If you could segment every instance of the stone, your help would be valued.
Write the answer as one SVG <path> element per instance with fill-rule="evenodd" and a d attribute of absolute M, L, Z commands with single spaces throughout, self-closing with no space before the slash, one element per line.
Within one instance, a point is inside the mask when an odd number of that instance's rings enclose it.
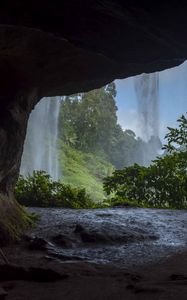
<path fill-rule="evenodd" d="M 4 300 L 5 298 L 8 294 L 4 289 L 5 288 L 0 287 L 0 300 Z"/>
<path fill-rule="evenodd" d="M 170 278 L 170 279 L 175 281 L 176 280 L 183 280 L 181 281 L 185 280 L 186 281 L 187 280 L 187 276 L 180 274 L 171 274 L 169 278 Z"/>
<path fill-rule="evenodd" d="M 79 234 L 80 238 L 81 238 L 82 242 L 87 243 L 93 243 L 97 241 L 96 234 L 94 233 L 88 232 L 82 225 L 78 224 L 77 224 L 75 229 L 74 232 L 75 234 Z"/>
<path fill-rule="evenodd" d="M 59 234 L 53 237 L 52 238 L 52 242 L 61 247 L 66 248 L 71 248 L 73 245 L 73 241 L 66 236 L 62 234 Z"/>
<path fill-rule="evenodd" d="M 25 234 L 24 234 L 22 235 L 21 236 L 21 240 L 25 242 L 31 242 L 33 239 L 33 237 L 29 235 Z"/>
<path fill-rule="evenodd" d="M 73 255 L 68 255 L 61 253 L 63 252 L 59 253 L 58 253 L 54 251 L 48 251 L 48 256 L 44 257 L 48 259 L 49 259 L 53 258 L 51 259 L 57 258 L 55 259 L 59 259 L 63 261 L 81 261 L 82 259 L 81 257 Z"/>
<path fill-rule="evenodd" d="M 34 250 L 43 251 L 47 250 L 47 247 L 48 243 L 45 239 L 37 237 L 36 237 L 30 241 L 28 246 L 29 250 Z"/>
<path fill-rule="evenodd" d="M 85 229 L 82 225 L 78 224 L 77 224 L 75 228 L 74 233 L 80 233 L 85 231 Z"/>
<path fill-rule="evenodd" d="M 81 238 L 84 243 L 93 243 L 97 241 L 96 236 L 93 234 L 89 233 L 85 231 L 86 232 L 81 232 Z"/>
<path fill-rule="evenodd" d="M 60 274 L 57 272 L 50 269 L 38 268 L 31 267 L 27 269 L 23 267 L 15 265 L 9 265 L 11 264 L 7 265 L 0 265 L 0 282 L 8 281 L 21 280 L 31 281 L 40 282 L 53 282 L 58 280 L 65 279 L 67 278 L 66 274 Z"/>

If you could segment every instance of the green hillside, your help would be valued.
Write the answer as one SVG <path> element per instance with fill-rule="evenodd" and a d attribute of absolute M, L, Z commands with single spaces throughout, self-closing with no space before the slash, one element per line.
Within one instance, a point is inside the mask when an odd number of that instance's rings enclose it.
<path fill-rule="evenodd" d="M 95 201 L 103 201 L 104 195 L 102 179 L 107 176 L 111 175 L 114 169 L 111 163 L 107 162 L 102 155 L 91 153 L 85 153 L 81 151 L 64 144 L 62 143 L 60 153 L 60 160 L 62 175 L 62 180 L 64 183 L 68 183 L 76 187 L 82 188 L 86 188 L 87 193 L 90 194 L 91 198 Z"/>

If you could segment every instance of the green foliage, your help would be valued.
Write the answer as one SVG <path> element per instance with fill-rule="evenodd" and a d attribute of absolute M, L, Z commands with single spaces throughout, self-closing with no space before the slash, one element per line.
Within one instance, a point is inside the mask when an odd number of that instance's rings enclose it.
<path fill-rule="evenodd" d="M 171 153 L 175 151 L 186 151 L 187 149 L 187 119 L 183 114 L 177 121 L 179 124 L 178 128 L 174 128 L 168 127 L 169 132 L 167 134 L 165 138 L 169 141 L 168 142 L 167 144 L 163 146 L 164 147 L 162 148 L 167 150 L 167 152 Z"/>
<path fill-rule="evenodd" d="M 114 84 L 111 84 L 106 87 L 86 93 L 82 94 L 78 94 L 66 97 L 62 103 L 60 116 L 59 120 L 60 138 L 68 145 L 73 146 L 77 149 L 89 152 L 92 151 L 101 150 L 105 149 L 107 152 L 107 147 L 110 146 L 110 140 L 112 137 L 115 126 L 117 122 L 117 118 L 116 114 L 117 108 L 113 97 L 116 93 Z"/>
<path fill-rule="evenodd" d="M 118 197 L 120 196 L 116 197 L 116 196 L 113 198 L 108 198 L 106 202 L 108 203 L 109 207 L 117 207 L 121 206 L 122 207 L 144 207 L 142 208 L 146 207 L 148 207 L 143 204 L 144 203 L 141 203 L 136 200 L 132 200 L 126 199 L 123 197 Z"/>
<path fill-rule="evenodd" d="M 3 246 L 12 242 L 14 242 L 18 240 L 23 232 L 33 227 L 35 222 L 37 218 L 36 214 L 32 214 L 28 213 L 24 207 L 20 205 L 15 201 L 14 200 L 10 203 L 8 204 L 9 212 L 7 215 L 7 205 L 8 201 L 5 200 L 5 202 L 1 199 L 4 202 L 1 202 L 1 208 L 0 229 L 0 246 Z"/>
<path fill-rule="evenodd" d="M 147 168 L 139 166 L 138 164 L 134 164 L 133 166 L 127 167 L 121 170 L 115 170 L 112 176 L 104 178 L 104 189 L 107 194 L 108 195 L 112 193 L 116 194 L 117 198 L 123 197 L 127 199 L 134 199 L 141 200 L 142 198 L 141 196 L 143 192 L 143 188 L 142 183 L 144 179 L 145 170 L 147 170 Z"/>
<path fill-rule="evenodd" d="M 20 204 L 28 206 L 45 207 L 55 207 L 78 208 L 89 208 L 95 205 L 87 194 L 85 190 L 86 189 L 74 188 L 68 184 L 64 184 L 59 182 L 53 181 L 49 175 L 43 171 L 34 171 L 32 177 L 30 174 L 25 178 L 21 175 L 17 183 L 15 191 L 15 195 L 17 200 Z"/>
<path fill-rule="evenodd" d="M 148 167 L 143 167 L 136 164 L 130 167 L 127 167 L 122 170 L 118 170 L 114 171 L 113 175 L 104 179 L 104 189 L 107 194 L 114 194 L 116 202 L 119 199 L 128 199 L 137 201 L 140 205 L 153 207 L 176 208 L 180 209 L 183 208 L 187 208 L 187 120 L 184 115 L 178 120 L 179 124 L 179 129 L 168 128 L 169 132 L 166 136 L 168 142 L 164 147 L 170 154 L 160 158 L 158 158 Z"/>

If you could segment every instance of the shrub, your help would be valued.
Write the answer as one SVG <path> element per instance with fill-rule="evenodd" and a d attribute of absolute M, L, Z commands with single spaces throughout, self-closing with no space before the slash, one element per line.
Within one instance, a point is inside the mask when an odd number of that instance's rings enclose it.
<path fill-rule="evenodd" d="M 113 203 L 118 203 L 124 200 L 121 199 L 127 199 L 140 205 L 149 207 L 176 208 L 178 209 L 187 208 L 187 119 L 184 115 L 178 120 L 179 124 L 179 129 L 168 128 L 169 132 L 166 136 L 168 142 L 163 149 L 167 150 L 167 154 L 165 156 L 158 158 L 148 167 L 144 167 L 134 164 L 133 166 L 127 167 L 122 170 L 117 170 L 113 172 L 113 175 L 104 179 L 104 190 L 108 195 L 113 194 Z"/>
<path fill-rule="evenodd" d="M 84 189 L 74 188 L 70 185 L 61 183 L 60 182 L 52 181 L 51 177 L 46 172 L 42 171 L 34 171 L 32 175 L 28 175 L 25 179 L 22 175 L 20 176 L 16 186 L 15 193 L 16 198 L 20 204 L 27 206 L 38 207 L 55 207 L 78 208 L 87 208 L 94 207 L 94 203 Z"/>

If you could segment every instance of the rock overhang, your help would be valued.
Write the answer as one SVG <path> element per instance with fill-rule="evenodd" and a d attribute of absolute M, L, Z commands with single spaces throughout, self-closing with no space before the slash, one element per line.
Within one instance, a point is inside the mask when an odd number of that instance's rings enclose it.
<path fill-rule="evenodd" d="M 128 0 L 129 1 L 113 0 L 86 0 L 52 1 L 48 0 L 28 1 L 18 1 L 8 0 L 0 5 L 0 71 L 3 75 L 0 86 L 1 90 L 1 97 L 5 94 L 11 96 L 21 89 L 36 88 L 40 97 L 45 96 L 68 94 L 92 89 L 103 85 L 117 78 L 124 78 L 145 72 L 147 73 L 175 66 L 183 62 L 187 56 L 187 21 L 186 17 L 187 5 L 182 5 L 177 2 L 164 1 L 164 3 L 157 2 Z"/>

